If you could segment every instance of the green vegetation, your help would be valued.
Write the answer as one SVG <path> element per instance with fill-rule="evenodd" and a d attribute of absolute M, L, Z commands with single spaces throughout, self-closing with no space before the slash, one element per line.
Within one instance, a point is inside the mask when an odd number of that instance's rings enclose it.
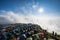
<path fill-rule="evenodd" d="M 60 38 L 60 35 L 58 35 L 56 36 Z"/>

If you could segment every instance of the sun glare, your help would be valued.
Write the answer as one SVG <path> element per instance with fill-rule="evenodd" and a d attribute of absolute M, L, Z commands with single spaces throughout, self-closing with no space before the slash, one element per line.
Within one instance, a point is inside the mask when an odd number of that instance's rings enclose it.
<path fill-rule="evenodd" d="M 39 8 L 38 11 L 39 13 L 43 13 L 44 11 L 44 9 L 43 8 Z"/>

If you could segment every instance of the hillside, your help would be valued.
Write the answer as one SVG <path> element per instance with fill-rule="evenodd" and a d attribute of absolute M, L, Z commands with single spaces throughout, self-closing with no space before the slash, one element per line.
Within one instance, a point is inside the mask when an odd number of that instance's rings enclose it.
<path fill-rule="evenodd" d="M 15 23 L 15 24 L 2 24 L 0 25 L 0 30 L 4 32 L 9 32 L 10 33 L 10 32 L 15 32 L 14 34 L 18 34 L 18 35 L 23 34 L 27 30 L 27 31 L 34 31 L 34 34 L 37 33 L 39 34 L 39 31 L 40 33 L 43 32 L 45 37 L 47 36 L 50 36 L 48 38 L 58 39 L 59 40 L 59 38 L 60 36 L 58 35 L 56 37 L 55 35 L 52 35 L 52 33 L 47 32 L 48 31 L 41 28 L 41 26 L 36 24 L 31 24 L 30 22 L 29 24 L 25 24 L 25 23 Z M 48 35 L 45 34 L 47 33 Z M 46 36 L 45 35 L 46 35 Z M 59 36 L 59 37 L 58 37 Z"/>

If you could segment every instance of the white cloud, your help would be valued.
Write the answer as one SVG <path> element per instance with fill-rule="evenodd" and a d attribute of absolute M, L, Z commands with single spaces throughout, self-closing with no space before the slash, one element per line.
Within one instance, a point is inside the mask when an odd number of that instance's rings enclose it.
<path fill-rule="evenodd" d="M 36 8 L 37 6 L 36 5 L 32 5 L 32 8 Z"/>
<path fill-rule="evenodd" d="M 32 15 L 28 15 L 26 16 L 21 14 L 15 13 L 11 11 L 5 12 L 8 14 L 4 15 L 0 15 L 0 23 L 4 24 L 2 23 L 6 24 L 4 23 L 33 23 L 41 25 L 42 28 L 45 29 L 46 29 L 50 32 L 54 31 L 58 33 L 59 35 L 60 33 L 60 17 L 51 17 L 43 16 L 45 17 L 41 16 Z"/>
<path fill-rule="evenodd" d="M 4 12 L 3 13 L 7 11 L 3 10 L 0 10 L 0 12 Z"/>

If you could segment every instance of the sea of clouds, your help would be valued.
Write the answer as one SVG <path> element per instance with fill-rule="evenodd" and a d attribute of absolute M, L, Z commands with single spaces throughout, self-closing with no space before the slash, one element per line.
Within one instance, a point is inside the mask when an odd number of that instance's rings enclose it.
<path fill-rule="evenodd" d="M 50 32 L 54 31 L 58 33 L 59 35 L 60 33 L 60 17 L 56 16 L 58 17 L 52 17 L 42 16 L 38 16 L 30 14 L 31 15 L 25 15 L 18 13 L 16 13 L 12 11 L 2 11 L 2 12 L 7 14 L 1 15 L 0 16 L 0 24 L 4 24 L 15 23 L 29 23 L 38 24 L 44 29 L 48 30 Z"/>

